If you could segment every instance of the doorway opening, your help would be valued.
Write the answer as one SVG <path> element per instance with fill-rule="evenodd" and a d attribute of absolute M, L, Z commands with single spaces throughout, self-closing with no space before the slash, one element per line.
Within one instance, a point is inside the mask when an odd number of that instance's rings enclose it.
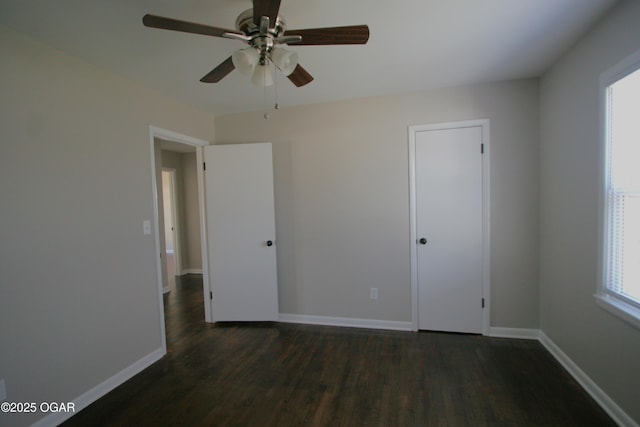
<path fill-rule="evenodd" d="M 206 236 L 204 209 L 203 156 L 202 149 L 208 142 L 151 126 L 149 131 L 154 209 L 154 229 L 157 259 L 158 299 L 162 337 L 162 345 L 165 352 L 167 342 L 165 320 L 165 293 L 178 286 L 182 278 L 191 284 L 195 281 L 193 275 L 197 275 L 197 281 L 202 281 L 203 300 L 207 301 L 208 269 L 205 261 L 207 257 Z M 210 321 L 209 304 L 204 303 L 205 313 L 205 321 Z"/>
<path fill-rule="evenodd" d="M 182 168 L 178 169 L 162 167 L 161 177 L 162 195 L 163 200 L 162 207 L 164 224 L 165 260 L 165 266 L 167 282 L 162 284 L 164 293 L 175 290 L 176 278 L 182 275 L 182 263 L 181 242 L 182 233 L 181 226 L 181 220 L 184 215 L 184 205 L 180 202 L 184 199 L 182 192 L 178 193 L 178 185 L 182 180 L 178 179 L 178 171 L 183 175 Z M 180 155 L 178 152 L 173 155 Z"/>

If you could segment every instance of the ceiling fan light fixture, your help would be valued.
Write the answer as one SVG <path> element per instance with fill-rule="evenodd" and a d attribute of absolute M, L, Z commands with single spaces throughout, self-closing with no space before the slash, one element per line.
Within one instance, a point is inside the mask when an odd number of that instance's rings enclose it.
<path fill-rule="evenodd" d="M 298 46 L 308 46 L 366 44 L 369 38 L 369 27 L 365 25 L 356 25 L 288 30 L 285 21 L 279 13 L 281 0 L 250 0 L 254 7 L 241 13 L 237 18 L 235 30 L 186 21 L 149 14 L 143 16 L 143 25 L 147 27 L 231 39 L 245 43 L 250 47 L 237 51 L 199 80 L 205 83 L 216 83 L 237 68 L 241 73 L 252 76 L 252 81 L 262 86 L 274 84 L 272 71 L 265 68 L 271 63 L 297 87 L 302 87 L 313 81 L 313 77 L 298 63 L 298 54 L 280 47 L 294 43 Z"/>
<path fill-rule="evenodd" d="M 252 78 L 252 82 L 257 85 L 262 86 L 270 86 L 274 83 L 272 73 L 270 67 L 266 64 L 260 64 L 255 67 Z"/>
<path fill-rule="evenodd" d="M 295 52 L 287 50 L 279 46 L 274 46 L 271 52 L 271 60 L 276 66 L 285 76 L 289 76 L 295 69 L 298 63 L 298 54 Z"/>
<path fill-rule="evenodd" d="M 247 75 L 251 75 L 256 67 L 259 61 L 260 55 L 256 49 L 252 47 L 242 49 L 235 51 L 232 55 L 232 61 L 234 66 L 243 74 Z"/>

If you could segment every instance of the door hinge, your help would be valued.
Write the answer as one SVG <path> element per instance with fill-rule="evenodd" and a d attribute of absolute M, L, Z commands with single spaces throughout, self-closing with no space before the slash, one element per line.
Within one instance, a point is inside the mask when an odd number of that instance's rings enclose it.
<path fill-rule="evenodd" d="M 203 162 L 203 170 L 206 171 L 206 162 Z"/>
<path fill-rule="evenodd" d="M 483 297 L 482 300 L 481 304 L 482 308 L 485 308 L 485 300 Z"/>
<path fill-rule="evenodd" d="M 481 144 L 481 154 L 485 153 L 484 152 L 484 144 Z"/>
<path fill-rule="evenodd" d="M 212 292 L 210 290 L 210 298 L 212 301 L 213 297 Z"/>

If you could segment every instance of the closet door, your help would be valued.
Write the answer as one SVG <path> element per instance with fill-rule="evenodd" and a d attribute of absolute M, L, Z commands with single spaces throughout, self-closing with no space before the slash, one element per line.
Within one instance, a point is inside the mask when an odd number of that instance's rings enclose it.
<path fill-rule="evenodd" d="M 473 333 L 481 333 L 483 325 L 483 220 L 482 150 L 482 126 L 426 130 L 415 132 L 416 209 L 418 304 L 418 329 Z"/>

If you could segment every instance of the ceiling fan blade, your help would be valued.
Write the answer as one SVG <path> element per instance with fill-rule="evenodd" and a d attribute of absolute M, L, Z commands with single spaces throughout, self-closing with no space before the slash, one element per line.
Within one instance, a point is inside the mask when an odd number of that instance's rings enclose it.
<path fill-rule="evenodd" d="M 223 78 L 235 69 L 232 59 L 232 57 L 229 57 L 206 75 L 200 79 L 201 82 L 208 83 L 217 83 Z"/>
<path fill-rule="evenodd" d="M 179 31 L 189 33 L 205 35 L 218 37 L 222 37 L 226 33 L 237 33 L 237 31 L 184 21 L 148 14 L 143 17 L 143 24 L 148 27 L 170 30 Z"/>
<path fill-rule="evenodd" d="M 293 30 L 287 30 L 285 36 L 298 35 L 302 36 L 302 40 L 294 45 L 335 45 L 358 44 L 366 44 L 369 38 L 369 29 L 367 25 L 355 25 L 353 26 L 334 27 Z"/>
<path fill-rule="evenodd" d="M 314 79 L 302 66 L 298 64 L 292 73 L 288 77 L 289 79 L 295 86 L 300 87 L 305 85 L 309 83 Z"/>
<path fill-rule="evenodd" d="M 274 26 L 272 25 L 275 24 L 278 14 L 280 6 L 281 0 L 253 0 L 253 20 L 255 25 L 259 27 L 260 25 L 262 16 L 266 16 L 269 17 L 270 26 Z"/>

